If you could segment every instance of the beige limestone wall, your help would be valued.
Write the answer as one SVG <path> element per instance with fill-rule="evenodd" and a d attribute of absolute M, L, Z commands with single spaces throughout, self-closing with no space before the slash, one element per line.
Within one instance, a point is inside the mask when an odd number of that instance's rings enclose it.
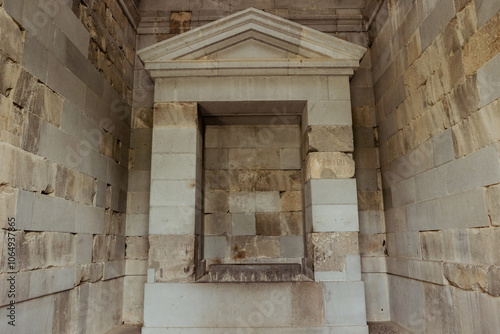
<path fill-rule="evenodd" d="M 372 71 L 379 138 L 387 237 L 389 288 L 391 307 L 391 320 L 416 333 L 496 333 L 500 327 L 499 273 L 500 253 L 497 245 L 500 231 L 498 219 L 500 172 L 500 118 L 498 81 L 500 65 L 499 49 L 500 3 L 494 0 L 450 0 L 428 1 L 386 2 L 373 27 L 377 35 L 371 48 Z"/>
<path fill-rule="evenodd" d="M 387 250 L 384 209 L 382 191 L 382 182 L 379 155 L 379 149 L 378 128 L 376 122 L 375 105 L 372 80 L 372 68 L 370 52 L 369 50 L 364 57 L 350 82 L 354 140 L 354 154 L 359 216 L 359 240 L 362 268 L 362 279 L 365 284 L 367 315 L 367 321 L 390 321 L 390 311 L 388 293 L 388 281 L 386 265 L 386 254 Z"/>
<path fill-rule="evenodd" d="M 6 292 L 11 287 L 6 280 L 8 271 L 16 271 L 16 327 L 8 326 L 6 321 L 0 321 L 0 333 L 32 332 L 57 333 L 102 333 L 123 322 L 122 299 L 125 280 L 125 215 L 126 205 L 130 107 L 126 94 L 121 94 L 89 59 L 90 40 L 102 38 L 106 30 L 90 33 L 63 1 L 6 0 L 0 2 L 0 118 L 0 223 L 1 229 L 0 282 L 2 319 L 6 319 L 5 307 L 10 301 Z M 15 244 L 16 264 L 14 269 L 7 262 L 8 220 L 11 216 L 16 219 Z M 116 40 L 108 39 L 109 44 L 117 42 L 124 35 L 115 35 Z"/>
<path fill-rule="evenodd" d="M 206 126 L 204 145 L 204 257 L 207 261 L 207 265 L 214 263 L 292 262 L 301 264 L 304 256 L 304 232 L 301 161 L 301 131 L 299 125 L 273 126 L 259 126 L 232 125 L 228 126 Z"/>

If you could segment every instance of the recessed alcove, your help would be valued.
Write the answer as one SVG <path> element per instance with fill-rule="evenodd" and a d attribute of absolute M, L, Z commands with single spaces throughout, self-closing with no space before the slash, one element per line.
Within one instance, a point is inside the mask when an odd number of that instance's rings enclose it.
<path fill-rule="evenodd" d="M 306 106 L 306 101 L 248 101 L 244 102 L 199 102 L 200 121 L 203 125 L 203 256 L 207 272 L 198 282 L 267 282 L 312 280 L 306 276 L 302 266 L 305 259 L 305 225 L 303 205 L 302 148 L 301 118 Z"/>

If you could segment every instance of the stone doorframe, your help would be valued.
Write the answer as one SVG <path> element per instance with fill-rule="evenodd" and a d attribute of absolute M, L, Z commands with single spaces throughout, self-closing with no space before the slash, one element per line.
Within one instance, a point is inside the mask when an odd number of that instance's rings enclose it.
<path fill-rule="evenodd" d="M 353 139 L 349 81 L 366 49 L 345 41 L 252 8 L 250 8 L 137 52 L 155 82 L 155 105 L 153 135 L 150 210 L 150 242 L 149 265 L 145 312 L 148 310 L 148 286 L 160 283 L 193 283 L 205 274 L 201 244 L 202 218 L 202 132 L 198 105 L 204 103 L 279 102 L 288 103 L 305 102 L 305 108 L 297 112 L 296 108 L 286 108 L 285 117 L 301 116 L 303 143 L 303 184 L 306 244 L 306 257 L 303 268 L 305 275 L 316 282 L 352 282 L 348 289 L 357 291 L 348 302 L 362 308 L 362 319 L 365 309 L 358 240 L 358 215 L 356 182 L 354 178 Z M 145 326 L 156 327 L 160 323 L 145 313 Z M 337 325 L 336 320 L 325 320 L 324 325 Z M 358 319 L 356 325 L 362 325 L 363 321 Z M 262 116 L 273 117 L 272 112 Z"/>

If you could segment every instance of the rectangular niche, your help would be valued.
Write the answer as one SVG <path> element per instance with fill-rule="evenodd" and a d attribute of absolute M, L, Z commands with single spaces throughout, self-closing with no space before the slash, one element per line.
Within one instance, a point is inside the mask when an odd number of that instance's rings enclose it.
<path fill-rule="evenodd" d="M 204 170 L 203 233 L 203 254 L 208 270 L 208 281 L 226 282 L 287 281 L 302 280 L 302 264 L 305 253 L 301 158 L 301 130 L 299 124 L 261 125 L 233 124 L 227 125 L 213 125 L 207 122 L 204 133 L 204 153 L 203 166 Z"/>

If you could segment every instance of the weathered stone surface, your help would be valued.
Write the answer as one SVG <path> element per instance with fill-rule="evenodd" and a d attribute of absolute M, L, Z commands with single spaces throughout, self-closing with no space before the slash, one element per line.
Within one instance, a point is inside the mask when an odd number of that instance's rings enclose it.
<path fill-rule="evenodd" d="M 229 197 L 229 193 L 225 191 L 210 191 L 205 193 L 204 206 L 205 213 L 217 213 L 221 214 L 229 212 L 230 206 Z M 232 210 L 230 212 L 238 212 Z"/>
<path fill-rule="evenodd" d="M 301 190 L 301 171 L 257 171 L 257 179 L 255 187 L 255 190 L 260 191 L 296 191 Z"/>
<path fill-rule="evenodd" d="M 346 263 L 346 255 L 353 254 L 351 255 L 359 254 L 358 233 L 356 232 L 340 232 L 336 233 L 311 233 L 307 235 L 308 241 L 308 245 L 311 245 L 314 262 L 315 271 L 344 271 Z"/>
<path fill-rule="evenodd" d="M 279 237 L 275 236 L 258 236 L 234 236 L 229 238 L 227 253 L 232 260 L 239 261 L 245 261 L 246 258 L 275 258 L 279 257 Z"/>
<path fill-rule="evenodd" d="M 207 170 L 224 170 L 229 168 L 229 149 L 222 149 L 214 148 L 216 149 L 206 148 L 204 156 L 204 168 Z"/>
<path fill-rule="evenodd" d="M 5 54 L 10 58 L 17 62 L 20 62 L 22 55 L 24 43 L 24 33 L 12 18 L 8 14 L 3 7 L 0 10 L 0 27 L 2 32 L 3 37 L 0 43 L 0 48 L 1 52 Z"/>
<path fill-rule="evenodd" d="M 500 23 L 500 14 L 497 14 L 490 20 L 470 38 L 469 42 L 465 46 L 463 52 L 463 62 L 465 73 L 468 76 L 473 74 L 484 64 L 497 55 L 500 49 L 500 43 L 498 39 L 498 26 Z"/>
<path fill-rule="evenodd" d="M 0 79 L 0 94 L 5 95 L 3 96 L 9 97 L 12 91 L 16 84 L 21 72 L 21 66 L 3 54 L 0 53 L 0 73 L 2 73 L 2 77 Z"/>
<path fill-rule="evenodd" d="M 294 326 L 321 326 L 324 322 L 324 311 L 322 293 L 322 285 L 317 283 L 300 283 L 292 285 L 292 322 Z"/>
<path fill-rule="evenodd" d="M 149 245 L 149 241 L 148 237 L 126 237 L 126 259 L 148 259 Z"/>
<path fill-rule="evenodd" d="M 234 213 L 233 215 L 226 213 L 220 214 L 204 214 L 204 231 L 205 235 L 227 235 L 236 232 L 231 228 L 232 224 L 231 218 L 235 219 L 234 218 Z"/>
<path fill-rule="evenodd" d="M 384 256 L 386 251 L 386 236 L 383 234 L 359 234 L 359 247 L 361 256 Z"/>
<path fill-rule="evenodd" d="M 500 267 L 491 267 L 488 271 L 488 285 L 487 289 L 488 293 L 492 295 L 492 296 L 499 297 L 500 295 Z"/>
<path fill-rule="evenodd" d="M 301 212 L 291 212 L 289 213 L 260 213 L 256 214 L 256 231 L 257 235 L 273 236 L 286 235 L 299 235 L 303 233 L 303 220 Z"/>
<path fill-rule="evenodd" d="M 18 108 L 12 104 L 10 100 L 1 95 L 0 96 L 0 121 L 1 119 L 0 128 L 0 139 L 5 142 L 18 147 L 22 146 L 23 140 L 23 135 L 27 126 L 25 121 L 26 115 Z"/>
<path fill-rule="evenodd" d="M 155 269 L 155 281 L 160 282 L 192 282 L 194 273 L 195 243 L 195 235 L 149 235 L 149 242 L 150 246 L 149 253 L 149 267 Z M 164 254 L 169 254 L 168 258 Z"/>
<path fill-rule="evenodd" d="M 429 231 L 427 232 L 420 232 L 421 253 L 424 260 L 428 260 L 439 261 L 443 260 L 444 256 L 444 244 L 443 235 L 442 231 Z"/>
<path fill-rule="evenodd" d="M 152 128 L 153 126 L 154 110 L 151 108 L 134 108 L 133 111 L 132 118 L 133 122 L 132 127 L 135 128 Z"/>
<path fill-rule="evenodd" d="M 353 132 L 352 127 L 348 126 L 309 126 L 304 134 L 303 143 L 304 156 L 310 152 L 351 152 L 354 150 L 353 137 Z"/>
<path fill-rule="evenodd" d="M 487 203 L 488 211 L 490 218 L 491 221 L 493 225 L 498 226 L 500 225 L 500 185 L 496 185 L 488 188 L 487 193 Z"/>
<path fill-rule="evenodd" d="M 358 191 L 357 195 L 358 197 L 358 206 L 360 211 L 383 211 L 383 200 L 382 191 L 378 190 L 376 191 Z"/>
<path fill-rule="evenodd" d="M 487 287 L 488 269 L 484 267 L 473 265 L 468 265 L 452 263 L 444 263 L 444 275 L 450 284 L 459 288 L 467 290 L 482 291 L 486 291 Z"/>
<path fill-rule="evenodd" d="M 30 103 L 27 107 L 29 111 L 40 117 L 46 121 L 58 127 L 61 125 L 62 118 L 63 100 L 59 95 L 54 92 L 48 87 L 41 83 L 37 83 L 33 93 L 34 97 L 30 99 Z"/>
<path fill-rule="evenodd" d="M 301 211 L 303 210 L 302 193 L 301 191 L 288 191 L 280 193 L 281 209 L 282 212 L 294 212 Z"/>
<path fill-rule="evenodd" d="M 280 150 L 276 148 L 231 148 L 229 151 L 229 169 L 280 169 Z"/>
<path fill-rule="evenodd" d="M 311 178 L 320 179 L 350 178 L 354 176 L 355 170 L 354 165 L 354 160 L 345 153 L 335 152 L 312 152 L 307 155 L 305 169 L 305 182 L 309 181 Z"/>
<path fill-rule="evenodd" d="M 156 103 L 154 111 L 154 126 L 157 127 L 173 126 L 178 127 L 197 127 L 198 118 L 197 103 Z"/>

